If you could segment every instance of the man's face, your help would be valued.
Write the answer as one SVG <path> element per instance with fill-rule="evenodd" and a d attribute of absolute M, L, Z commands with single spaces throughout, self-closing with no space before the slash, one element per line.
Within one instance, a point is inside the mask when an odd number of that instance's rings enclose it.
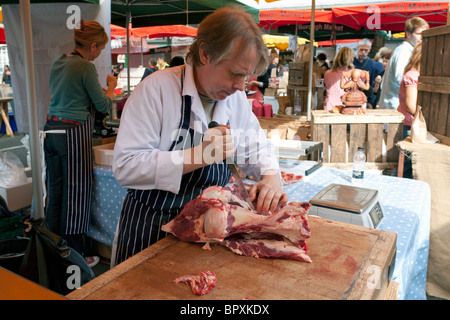
<path fill-rule="evenodd" d="M 414 32 L 412 34 L 407 32 L 406 33 L 407 41 L 414 47 L 422 41 L 422 32 L 427 29 L 426 28 L 418 27 L 420 28 L 416 28 Z"/>
<path fill-rule="evenodd" d="M 201 60 L 204 65 L 196 68 L 195 75 L 196 86 L 200 94 L 205 95 L 216 101 L 222 100 L 236 92 L 238 90 L 243 91 L 245 88 L 245 78 L 252 73 L 255 68 L 258 58 L 255 47 L 251 47 L 247 52 L 241 52 L 242 50 L 239 45 L 236 45 L 229 57 L 214 65 L 210 63 L 210 58 L 203 53 L 203 49 L 200 47 L 200 52 Z"/>
<path fill-rule="evenodd" d="M 371 47 L 366 45 L 359 45 L 357 49 L 357 52 L 359 60 L 365 60 L 367 57 L 370 51 Z"/>

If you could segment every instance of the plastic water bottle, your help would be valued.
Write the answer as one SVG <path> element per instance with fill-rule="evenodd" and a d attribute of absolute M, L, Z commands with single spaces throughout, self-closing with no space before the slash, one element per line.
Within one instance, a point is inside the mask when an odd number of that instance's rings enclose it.
<path fill-rule="evenodd" d="M 357 184 L 363 184 L 366 157 L 364 153 L 364 149 L 362 147 L 358 147 L 358 151 L 355 153 L 353 161 L 353 162 L 352 183 Z"/>

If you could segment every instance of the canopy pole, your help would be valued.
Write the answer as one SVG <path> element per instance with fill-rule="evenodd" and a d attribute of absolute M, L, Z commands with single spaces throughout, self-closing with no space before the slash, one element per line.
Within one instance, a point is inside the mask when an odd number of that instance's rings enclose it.
<path fill-rule="evenodd" d="M 131 20 L 130 15 L 129 0 L 126 0 L 126 26 L 127 38 L 126 47 L 127 51 L 126 55 L 127 69 L 127 96 L 131 95 L 130 94 L 130 63 L 129 58 L 130 36 L 129 27 Z"/>
<path fill-rule="evenodd" d="M 32 34 L 31 19 L 30 0 L 20 0 L 20 8 L 21 30 L 23 45 L 25 76 L 27 99 L 27 110 L 30 130 L 29 134 L 30 138 L 30 154 L 32 171 L 33 193 L 34 206 L 33 209 L 35 218 L 44 218 L 43 192 L 42 175 L 42 168 L 40 158 L 40 143 L 38 125 L 36 94 L 35 81 L 33 48 Z"/>
<path fill-rule="evenodd" d="M 141 66 L 145 68 L 143 60 L 143 37 L 140 38 L 141 42 L 140 40 L 141 44 Z"/>
<path fill-rule="evenodd" d="M 309 69 L 308 86 L 307 108 L 307 121 L 311 121 L 311 116 L 312 96 L 312 91 L 313 69 L 313 55 L 314 51 L 315 23 L 315 0 L 312 0 L 311 20 L 310 45 Z"/>

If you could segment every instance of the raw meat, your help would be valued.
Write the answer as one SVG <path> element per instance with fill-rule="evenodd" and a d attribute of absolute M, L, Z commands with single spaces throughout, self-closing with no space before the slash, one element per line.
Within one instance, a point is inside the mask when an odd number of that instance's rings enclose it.
<path fill-rule="evenodd" d="M 303 177 L 303 175 L 297 175 L 292 173 L 288 173 L 283 171 L 281 171 L 281 173 L 283 185 L 289 184 L 300 181 Z"/>
<path fill-rule="evenodd" d="M 301 245 L 296 246 L 288 241 L 285 241 L 281 236 L 269 234 L 237 234 L 226 238 L 222 243 L 234 253 L 246 256 L 252 256 L 256 258 L 280 258 L 296 260 L 300 261 L 311 262 L 311 260 L 306 251 L 306 241 Z"/>
<path fill-rule="evenodd" d="M 303 175 L 298 175 L 293 173 L 289 173 L 284 171 L 280 171 L 281 176 L 282 180 L 282 184 L 285 185 L 300 181 L 303 177 Z M 256 181 L 254 177 L 245 177 L 248 179 Z M 230 183 L 232 183 L 234 182 L 234 178 L 232 176 L 232 180 L 231 178 Z"/>
<path fill-rule="evenodd" d="M 216 276 L 213 272 L 209 271 L 201 271 L 201 275 L 187 275 L 176 278 L 173 282 L 176 283 L 183 282 L 189 284 L 194 294 L 199 295 L 203 295 L 209 293 L 215 285 L 217 280 Z"/>
<path fill-rule="evenodd" d="M 200 196 L 188 203 L 177 217 L 162 227 L 163 231 L 172 233 L 181 240 L 189 242 L 211 242 L 223 245 L 236 253 L 248 256 L 282 258 L 311 262 L 306 252 L 305 240 L 310 237 L 310 230 L 307 220 L 307 213 L 310 207 L 309 203 L 290 202 L 282 207 L 278 207 L 272 214 L 264 215 L 252 210 L 239 193 L 236 185 L 221 187 L 215 186 L 205 189 Z M 250 184 L 245 186 L 250 189 Z"/>

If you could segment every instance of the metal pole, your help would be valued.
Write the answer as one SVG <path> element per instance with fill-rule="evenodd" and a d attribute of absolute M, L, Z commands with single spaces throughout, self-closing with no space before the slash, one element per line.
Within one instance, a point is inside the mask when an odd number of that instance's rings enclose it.
<path fill-rule="evenodd" d="M 33 187 L 34 215 L 35 218 L 44 218 L 43 192 L 42 177 L 41 171 L 42 169 L 40 158 L 40 144 L 38 124 L 36 94 L 34 66 L 33 47 L 32 34 L 31 19 L 30 0 L 20 0 L 19 6 L 20 7 L 21 30 L 23 43 L 24 61 L 25 76 L 27 99 L 27 108 L 29 124 L 30 148 Z"/>
<path fill-rule="evenodd" d="M 130 39 L 129 26 L 131 21 L 130 16 L 129 1 L 127 0 L 126 3 L 126 22 L 127 40 L 126 44 L 127 52 L 126 56 L 127 68 L 127 96 L 131 95 L 130 94 L 130 66 L 129 55 Z"/>
<path fill-rule="evenodd" d="M 314 51 L 315 23 L 314 21 L 315 17 L 315 0 L 312 0 L 311 22 L 310 43 L 310 53 L 309 68 L 308 87 L 307 108 L 307 121 L 311 121 L 311 115 L 312 95 L 312 90 L 313 68 L 313 55 Z"/>

